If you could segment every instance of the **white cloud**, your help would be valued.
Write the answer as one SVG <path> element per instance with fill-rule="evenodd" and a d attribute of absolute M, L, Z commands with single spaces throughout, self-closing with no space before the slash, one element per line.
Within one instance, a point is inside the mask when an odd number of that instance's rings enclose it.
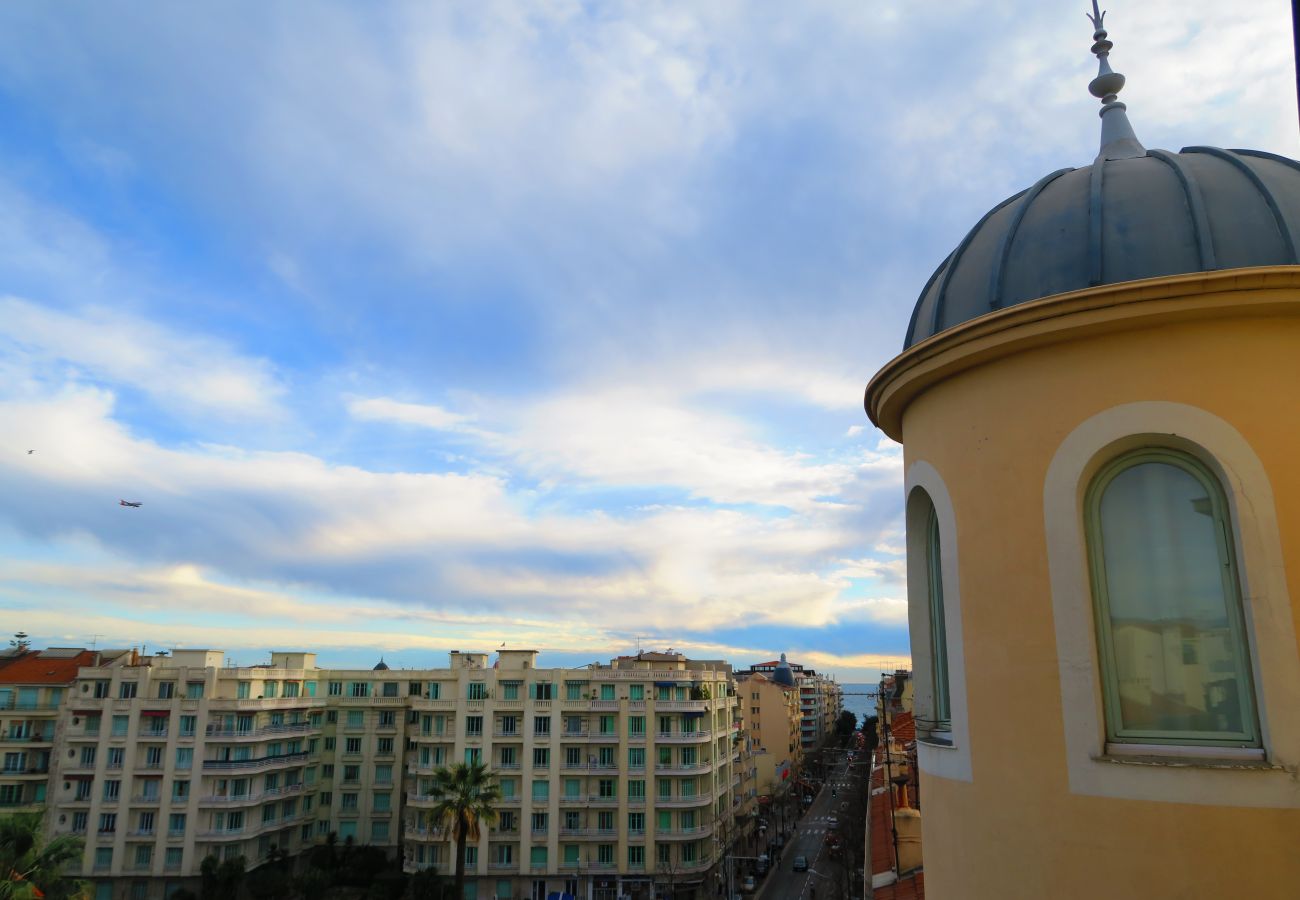
<path fill-rule="evenodd" d="M 384 397 L 363 398 L 359 397 L 346 398 L 348 412 L 353 418 L 364 421 L 387 422 L 439 430 L 459 430 L 470 421 L 469 417 L 456 413 L 435 405 L 404 402 Z"/>
<path fill-rule="evenodd" d="M 284 414 L 279 402 L 285 390 L 268 361 L 240 356 L 227 345 L 210 338 L 181 333 L 146 320 L 94 306 L 71 314 L 15 297 L 0 297 L 0 350 L 11 358 L 23 358 L 33 366 L 62 365 L 92 381 L 130 387 L 146 394 L 174 414 L 185 417 L 216 416 L 226 419 L 274 419 Z"/>

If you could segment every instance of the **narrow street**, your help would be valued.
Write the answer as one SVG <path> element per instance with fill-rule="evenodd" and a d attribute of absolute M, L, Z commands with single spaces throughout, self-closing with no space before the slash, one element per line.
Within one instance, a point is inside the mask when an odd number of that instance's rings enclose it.
<path fill-rule="evenodd" d="M 825 844 L 826 835 L 830 830 L 830 819 L 838 814 L 844 795 L 832 796 L 832 787 L 845 783 L 847 766 L 842 762 L 835 765 L 827 782 L 818 793 L 807 811 L 797 822 L 778 860 L 774 860 L 769 874 L 754 897 L 758 900 L 827 900 L 841 896 L 840 885 L 842 876 L 839 863 L 829 858 Z M 802 855 L 807 858 L 810 872 L 793 872 L 794 859 Z"/>

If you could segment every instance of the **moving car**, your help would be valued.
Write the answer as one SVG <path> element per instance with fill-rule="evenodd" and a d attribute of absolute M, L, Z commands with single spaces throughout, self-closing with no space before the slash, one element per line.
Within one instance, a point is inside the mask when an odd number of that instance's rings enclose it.
<path fill-rule="evenodd" d="M 747 893 L 753 893 L 756 888 L 756 881 L 754 875 L 745 875 L 742 880 L 741 885 L 742 892 Z"/>
<path fill-rule="evenodd" d="M 828 820 L 828 827 L 833 830 L 839 828 L 839 820 L 837 816 L 831 815 Z"/>
<path fill-rule="evenodd" d="M 802 855 L 794 857 L 792 872 L 806 872 L 809 868 L 807 857 Z"/>

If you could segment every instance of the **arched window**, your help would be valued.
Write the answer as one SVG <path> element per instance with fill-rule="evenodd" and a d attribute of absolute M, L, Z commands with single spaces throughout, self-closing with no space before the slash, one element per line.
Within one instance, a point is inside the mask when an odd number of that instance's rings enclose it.
<path fill-rule="evenodd" d="M 1117 743 L 1193 744 L 1259 747 L 1249 650 L 1243 618 L 1238 567 L 1226 498 L 1217 478 L 1203 464 L 1189 454 L 1163 449 L 1144 449 L 1123 455 L 1105 466 L 1093 480 L 1086 497 L 1085 512 L 1108 740 Z"/>
<path fill-rule="evenodd" d="M 951 730 L 951 715 L 946 624 L 944 608 L 940 537 L 938 518 L 931 503 L 928 516 L 926 536 L 926 558 L 931 666 L 930 665 L 933 691 L 933 727 L 935 731 L 946 732 Z"/>

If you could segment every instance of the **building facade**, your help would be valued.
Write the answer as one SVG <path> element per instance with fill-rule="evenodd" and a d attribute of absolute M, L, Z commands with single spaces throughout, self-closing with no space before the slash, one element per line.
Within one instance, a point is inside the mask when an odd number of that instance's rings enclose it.
<path fill-rule="evenodd" d="M 654 884 L 672 885 L 678 897 L 711 895 L 726 876 L 725 857 L 744 832 L 746 792 L 740 714 L 731 668 L 725 663 L 650 652 L 577 669 L 538 668 L 535 651 L 501 651 L 491 667 L 487 653 L 452 653 L 448 668 L 420 670 L 334 670 L 318 668 L 312 653 L 275 653 L 267 666 L 228 667 L 220 651 L 179 650 L 169 655 L 134 657 L 117 666 L 82 666 L 59 705 L 52 745 L 55 764 L 46 798 L 48 830 L 87 837 L 81 874 L 95 884 L 96 898 L 159 898 L 194 880 L 204 857 L 243 858 L 251 869 L 276 851 L 294 855 L 331 835 L 387 849 L 411 872 L 429 866 L 451 872 L 455 847 L 430 817 L 429 783 L 435 768 L 454 762 L 480 760 L 499 777 L 503 795 L 497 822 L 466 850 L 471 896 L 529 898 L 560 890 L 590 899 L 651 898 Z"/>

